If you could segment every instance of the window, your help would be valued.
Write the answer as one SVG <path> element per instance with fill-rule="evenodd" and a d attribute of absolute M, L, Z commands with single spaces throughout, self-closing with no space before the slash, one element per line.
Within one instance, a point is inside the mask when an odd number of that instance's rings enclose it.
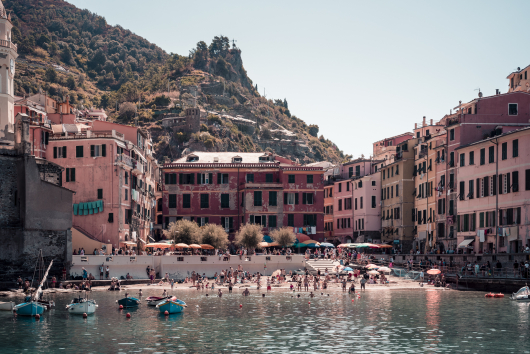
<path fill-rule="evenodd" d="M 200 194 L 200 198 L 201 208 L 209 208 L 209 194 Z"/>
<path fill-rule="evenodd" d="M 372 186 L 376 186 L 376 181 L 372 181 L 371 184 L 372 182 Z"/>
<path fill-rule="evenodd" d="M 530 169 L 526 169 L 528 170 L 525 170 L 525 190 L 530 190 Z"/>
<path fill-rule="evenodd" d="M 361 188 L 363 187 L 362 180 L 360 180 L 358 184 L 358 187 Z"/>
<path fill-rule="evenodd" d="M 288 223 L 287 221 L 288 225 L 289 226 L 294 227 L 294 214 L 289 214 L 287 215 Z"/>
<path fill-rule="evenodd" d="M 221 208 L 229 208 L 229 194 L 221 194 Z"/>
<path fill-rule="evenodd" d="M 469 152 L 469 165 L 474 165 L 474 151 L 470 151 L 472 152 Z"/>
<path fill-rule="evenodd" d="M 197 224 L 200 226 L 204 226 L 209 223 L 209 218 L 207 217 L 198 217 L 197 220 Z"/>
<path fill-rule="evenodd" d="M 350 172 L 348 174 L 349 176 L 350 179 L 353 175 L 353 167 L 349 167 L 348 171 Z"/>
<path fill-rule="evenodd" d="M 460 155 L 460 167 L 464 167 L 465 165 L 465 155 L 466 154 L 462 153 Z"/>
<path fill-rule="evenodd" d="M 511 103 L 509 104 L 508 105 L 508 114 L 511 115 L 518 115 L 518 104 L 516 103 Z"/>
<path fill-rule="evenodd" d="M 277 206 L 277 192 L 275 191 L 269 191 L 269 206 Z"/>
<path fill-rule="evenodd" d="M 177 182 L 177 174 L 175 173 L 166 173 L 165 176 L 165 184 L 169 185 L 170 184 L 176 184 Z M 128 174 L 126 171 L 126 181 L 128 177 Z M 126 183 L 127 185 L 127 182 Z"/>
<path fill-rule="evenodd" d="M 128 185 L 129 175 L 129 173 L 127 172 L 125 172 L 124 177 L 125 183 L 123 184 Z M 175 179 L 176 181 L 176 176 Z"/>
<path fill-rule="evenodd" d="M 484 148 L 480 150 L 480 165 L 484 165 L 485 163 L 485 148 Z"/>
<path fill-rule="evenodd" d="M 360 197 L 360 209 L 363 209 L 363 197 Z"/>
<path fill-rule="evenodd" d="M 518 157 L 518 139 L 516 139 L 512 141 L 512 157 Z M 526 75 L 526 72 L 525 73 Z"/>
<path fill-rule="evenodd" d="M 338 183 L 338 192 L 340 193 L 342 190 L 342 183 Z"/>
<path fill-rule="evenodd" d="M 179 174 L 179 184 L 183 185 L 184 184 L 195 184 L 194 178 L 195 180 L 195 174 L 191 173 L 192 174 L 181 174 L 183 173 Z"/>
<path fill-rule="evenodd" d="M 66 168 L 66 182 L 75 182 L 75 168 Z"/>
<path fill-rule="evenodd" d="M 262 192 L 260 191 L 254 191 L 254 206 L 262 206 Z"/>
<path fill-rule="evenodd" d="M 502 160 L 506 160 L 507 158 L 507 142 L 503 142 L 505 143 L 502 143 L 501 148 L 502 146 L 501 156 Z"/>
<path fill-rule="evenodd" d="M 91 145 L 90 148 L 90 156 L 93 157 L 105 157 L 106 155 L 106 145 L 104 144 L 102 145 Z"/>
<path fill-rule="evenodd" d="M 342 211 L 342 199 L 339 199 L 338 202 L 338 211 Z"/>
<path fill-rule="evenodd" d="M 249 183 L 254 183 L 254 174 L 247 174 L 246 177 L 246 182 Z"/>
<path fill-rule="evenodd" d="M 355 168 L 356 170 L 355 174 L 358 178 L 360 175 L 360 166 L 356 166 Z"/>
<path fill-rule="evenodd" d="M 357 198 L 355 198 L 354 201 L 354 209 L 357 210 L 357 204 L 358 206 L 357 202 Z"/>
<path fill-rule="evenodd" d="M 474 180 L 469 180 L 469 190 L 468 197 L 469 199 L 473 199 L 474 185 Z"/>
<path fill-rule="evenodd" d="M 513 171 L 512 173 L 511 188 L 512 192 L 518 192 L 518 183 L 519 185 L 518 171 Z"/>
<path fill-rule="evenodd" d="M 382 174 L 383 180 L 385 180 L 386 170 L 382 170 Z"/>
<path fill-rule="evenodd" d="M 348 182 L 346 182 L 346 191 L 350 191 L 350 183 Z"/>
<path fill-rule="evenodd" d="M 97 199 L 103 199 L 103 189 L 97 189 Z"/>
<path fill-rule="evenodd" d="M 128 189 L 124 189 L 124 200 L 127 201 L 128 199 Z"/>
<path fill-rule="evenodd" d="M 371 196 L 371 206 L 372 208 L 376 208 L 376 196 Z"/>
<path fill-rule="evenodd" d="M 307 175 L 307 182 L 308 184 L 312 184 L 313 182 L 313 175 Z"/>
<path fill-rule="evenodd" d="M 64 147 L 55 147 L 53 148 L 53 152 L 54 158 L 66 158 L 67 156 L 67 150 L 66 146 L 62 146 Z"/>
<path fill-rule="evenodd" d="M 456 140 L 455 139 L 455 133 L 454 129 L 452 129 L 449 131 L 450 141 Z"/>
<path fill-rule="evenodd" d="M 351 210 L 352 208 L 352 198 L 345 198 L 344 201 L 344 210 Z"/>
<path fill-rule="evenodd" d="M 298 194 L 299 193 L 284 193 L 284 204 L 290 205 L 294 205 L 299 203 Z"/>
<path fill-rule="evenodd" d="M 277 226 L 277 216 L 275 215 L 270 215 L 269 218 L 269 228 L 276 228 Z"/>
<path fill-rule="evenodd" d="M 228 184 L 229 182 L 229 176 L 228 174 L 224 174 L 218 173 L 217 176 L 217 184 Z"/>
<path fill-rule="evenodd" d="M 395 171 L 396 175 L 399 175 L 399 165 L 396 165 L 396 173 Z M 374 183 L 373 185 L 375 185 Z"/>
<path fill-rule="evenodd" d="M 400 196 L 399 195 L 399 185 L 396 185 L 395 187 L 396 193 L 396 197 Z"/>
<path fill-rule="evenodd" d="M 266 183 L 273 183 L 273 174 L 266 174 Z"/>
<path fill-rule="evenodd" d="M 108 216 L 108 221 L 109 223 L 113 223 L 113 213 L 109 213 Z"/>
<path fill-rule="evenodd" d="M 183 198 L 182 207 L 185 208 L 191 208 L 191 194 L 183 194 Z M 174 206 L 176 209 L 176 198 L 175 200 Z M 171 209 L 171 206 L 170 207 Z"/>
<path fill-rule="evenodd" d="M 450 159 L 449 163 L 450 167 L 454 167 L 455 163 L 454 158 L 454 152 L 451 152 L 450 155 Z"/>
<path fill-rule="evenodd" d="M 295 183 L 295 175 L 288 175 L 288 183 Z"/>
<path fill-rule="evenodd" d="M 485 187 L 484 182 L 486 181 L 482 178 L 478 180 L 479 182 L 480 194 L 476 197 L 481 197 L 481 198 L 485 196 Z"/>
<path fill-rule="evenodd" d="M 83 156 L 83 146 L 76 146 L 76 157 L 78 158 L 82 158 Z"/>
<path fill-rule="evenodd" d="M 176 194 L 169 194 L 168 205 L 169 208 L 175 208 L 177 207 L 176 198 Z M 189 204 L 189 200 L 188 198 L 188 202 Z M 189 195 L 188 196 L 189 198 Z"/>
<path fill-rule="evenodd" d="M 392 167 L 391 170 L 391 175 L 393 178 L 394 174 L 394 167 Z"/>
<path fill-rule="evenodd" d="M 205 185 L 208 184 L 213 184 L 213 174 L 211 173 L 199 173 L 198 172 L 197 177 L 199 184 Z"/>

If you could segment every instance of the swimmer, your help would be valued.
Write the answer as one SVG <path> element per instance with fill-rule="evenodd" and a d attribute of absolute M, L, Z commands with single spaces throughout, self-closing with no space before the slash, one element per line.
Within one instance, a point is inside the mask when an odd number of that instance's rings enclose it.
<path fill-rule="evenodd" d="M 300 294 L 299 295 L 298 293 L 297 298 L 300 298 Z"/>
<path fill-rule="evenodd" d="M 222 297 L 222 290 L 220 289 L 218 289 L 218 297 Z"/>
<path fill-rule="evenodd" d="M 245 289 L 242 295 L 244 296 L 248 296 L 250 293 L 248 289 L 249 288 Z"/>
<path fill-rule="evenodd" d="M 311 291 L 309 295 L 312 299 L 314 296 L 313 291 L 312 293 Z"/>
<path fill-rule="evenodd" d="M 164 291 L 162 297 L 166 297 L 167 296 L 167 292 L 164 288 Z"/>
<path fill-rule="evenodd" d="M 265 296 L 264 292 L 262 295 L 263 299 Z"/>
<path fill-rule="evenodd" d="M 210 295 L 208 294 L 204 295 L 208 297 Z"/>
<path fill-rule="evenodd" d="M 139 296 L 142 297 L 142 289 L 140 289 L 139 292 Z"/>

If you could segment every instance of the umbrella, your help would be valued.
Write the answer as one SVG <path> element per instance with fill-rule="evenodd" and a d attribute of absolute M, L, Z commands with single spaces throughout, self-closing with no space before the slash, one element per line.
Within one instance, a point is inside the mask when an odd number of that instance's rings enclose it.
<path fill-rule="evenodd" d="M 353 269 L 349 267 L 346 267 L 341 270 L 343 271 L 347 271 L 345 272 L 353 271 Z"/>
<path fill-rule="evenodd" d="M 198 249 L 202 248 L 201 247 L 200 245 L 196 244 L 193 244 L 189 245 L 189 248 Z"/>
<path fill-rule="evenodd" d="M 316 242 L 318 243 L 314 243 L 306 244 L 307 247 L 312 248 L 316 248 L 320 247 L 320 243 Z"/>
<path fill-rule="evenodd" d="M 340 244 L 336 247 L 341 248 L 347 248 L 349 244 Z"/>
<path fill-rule="evenodd" d="M 188 245 L 183 243 L 178 243 L 180 244 L 176 244 L 175 247 L 176 248 L 189 248 L 189 246 Z"/>
<path fill-rule="evenodd" d="M 371 269 L 379 268 L 380 267 L 374 264 L 369 264 L 364 267 Z"/>
<path fill-rule="evenodd" d="M 204 249 L 214 249 L 214 247 L 208 244 L 201 244 L 201 248 Z"/>
<path fill-rule="evenodd" d="M 263 240 L 261 241 L 269 243 L 273 242 L 272 238 L 268 235 L 264 235 L 263 238 Z"/>
<path fill-rule="evenodd" d="M 308 240 L 301 242 L 307 245 L 310 244 L 315 244 L 319 242 L 313 240 L 309 239 L 310 240 Z"/>
<path fill-rule="evenodd" d="M 121 244 L 129 245 L 134 246 L 138 245 L 134 242 L 130 241 L 120 241 Z"/>
<path fill-rule="evenodd" d="M 386 273 L 391 272 L 391 269 L 387 267 L 382 267 L 378 268 L 379 273 L 380 272 L 382 272 Z"/>
<path fill-rule="evenodd" d="M 325 242 L 319 244 L 321 245 L 319 246 L 323 247 L 327 247 L 334 248 L 335 246 L 333 244 Z"/>
<path fill-rule="evenodd" d="M 263 248 L 268 247 L 269 243 L 265 242 L 261 242 L 259 243 L 258 244 L 258 248 Z"/>
<path fill-rule="evenodd" d="M 378 271 L 374 270 L 367 272 L 367 274 L 374 275 L 378 275 L 379 273 Z"/>
<path fill-rule="evenodd" d="M 297 248 L 308 247 L 308 245 L 304 243 L 296 243 L 291 247 Z"/>
<path fill-rule="evenodd" d="M 441 273 L 442 272 L 438 269 L 431 269 L 427 271 L 427 274 L 432 275 L 437 275 Z"/>
<path fill-rule="evenodd" d="M 276 270 L 270 275 L 273 277 L 278 276 L 276 275 L 281 275 L 281 270 L 279 269 L 277 270 Z"/>
<path fill-rule="evenodd" d="M 383 245 L 378 245 L 380 249 L 381 248 L 392 248 L 392 246 L 390 245 L 385 244 Z"/>
<path fill-rule="evenodd" d="M 170 248 L 172 245 L 165 243 L 149 243 L 151 244 L 147 244 L 145 247 L 162 248 Z"/>

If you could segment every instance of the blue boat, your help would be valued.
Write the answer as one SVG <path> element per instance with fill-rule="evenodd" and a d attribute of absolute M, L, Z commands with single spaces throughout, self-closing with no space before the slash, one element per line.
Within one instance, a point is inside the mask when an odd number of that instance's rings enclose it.
<path fill-rule="evenodd" d="M 136 298 L 126 296 L 126 297 L 117 301 L 119 305 L 121 305 L 125 308 L 129 308 L 136 307 L 140 304 L 140 300 Z"/>
<path fill-rule="evenodd" d="M 18 315 L 27 316 L 29 316 L 42 315 L 45 309 L 45 307 L 37 303 L 38 302 L 30 302 L 22 303 L 20 304 L 15 306 L 14 309 Z"/>
<path fill-rule="evenodd" d="M 184 307 L 188 307 L 184 301 L 180 300 L 176 299 L 178 300 L 167 300 L 163 301 L 157 305 L 157 307 L 160 311 L 161 313 L 165 313 L 167 310 L 169 314 L 171 314 L 183 312 Z"/>

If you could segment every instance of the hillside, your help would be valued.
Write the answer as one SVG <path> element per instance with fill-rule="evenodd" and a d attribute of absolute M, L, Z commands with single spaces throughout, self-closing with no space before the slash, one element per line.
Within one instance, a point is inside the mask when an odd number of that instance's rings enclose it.
<path fill-rule="evenodd" d="M 158 160 L 164 161 L 178 158 L 184 148 L 208 151 L 254 151 L 273 150 L 277 153 L 306 163 L 325 160 L 339 162 L 349 159 L 332 142 L 319 135 L 318 125 L 308 125 L 289 111 L 287 99 L 269 99 L 261 96 L 244 68 L 240 49 L 231 44 L 225 36 L 215 37 L 209 45 L 202 41 L 186 55 L 169 54 L 154 44 L 119 26 L 109 26 L 104 18 L 60 0 L 5 0 L 4 5 L 12 17 L 14 42 L 18 44 L 19 52 L 15 82 L 17 95 L 34 94 L 41 88 L 59 100 L 67 96 L 79 108 L 104 107 L 112 121 L 143 126 L 152 133 Z M 195 104 L 208 113 L 207 124 L 201 125 L 201 133 L 189 135 L 181 133 L 174 134 L 171 130 L 162 127 L 161 120 L 164 114 L 184 115 L 183 109 Z M 237 118 L 244 118 L 253 124 L 246 128 L 237 123 Z"/>

